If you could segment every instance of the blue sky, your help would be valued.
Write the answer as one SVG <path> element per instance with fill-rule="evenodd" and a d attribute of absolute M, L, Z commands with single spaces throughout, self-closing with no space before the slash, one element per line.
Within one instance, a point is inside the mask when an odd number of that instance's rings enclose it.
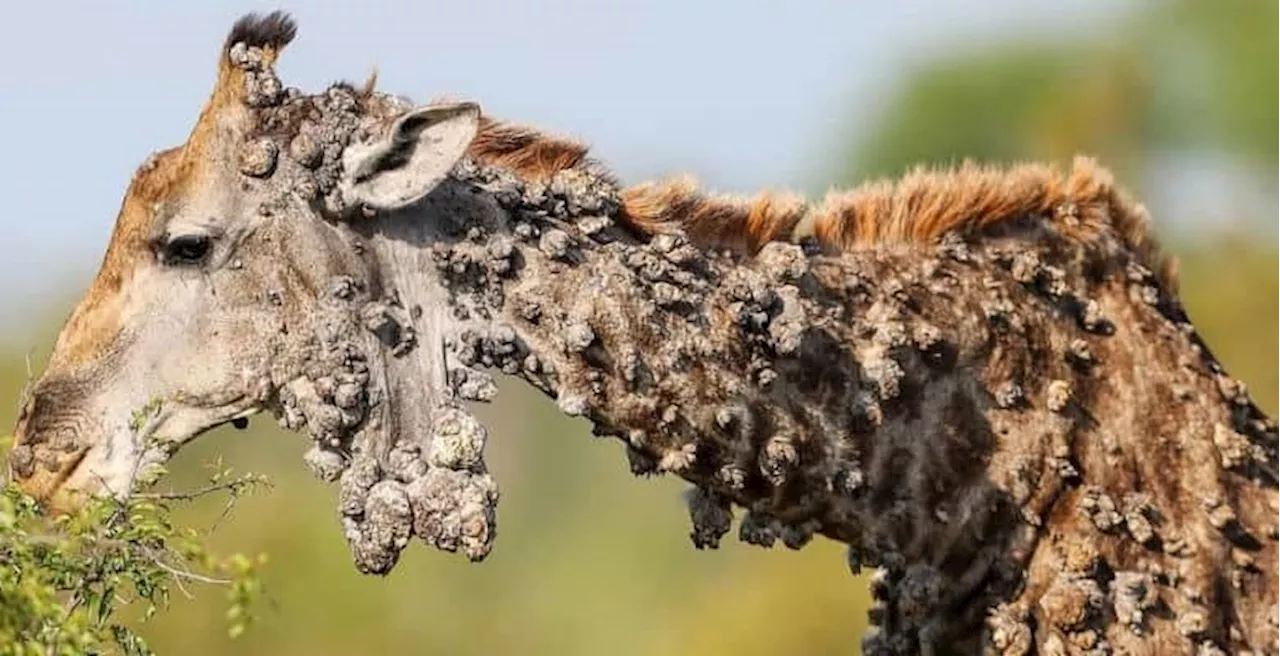
<path fill-rule="evenodd" d="M 233 20 L 247 11 L 281 8 L 293 12 L 301 31 L 277 68 L 286 84 L 313 91 L 336 79 L 362 80 L 375 65 L 380 73 L 379 88 L 423 100 L 443 94 L 479 100 L 489 113 L 582 138 L 627 181 L 686 170 L 720 190 L 750 191 L 763 186 L 822 188 L 836 161 L 910 62 L 1013 32 L 1055 34 L 1104 26 L 1130 3 L 1101 0 L 872 1 L 838 0 L 596 0 L 435 0 L 244 2 L 127 1 L 18 3 L 6 8 L 6 38 L 0 41 L 0 98 L 8 157 L 0 158 L 0 192 L 9 199 L 0 269 L 0 299 L 7 307 L 0 334 L 30 322 L 35 308 L 61 317 L 97 268 L 128 179 L 148 152 L 183 141 L 211 87 L 218 49 Z"/>

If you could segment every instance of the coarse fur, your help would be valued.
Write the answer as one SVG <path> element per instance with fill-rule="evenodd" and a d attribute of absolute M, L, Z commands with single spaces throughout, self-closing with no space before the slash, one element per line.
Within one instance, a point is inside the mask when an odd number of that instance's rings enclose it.
<path fill-rule="evenodd" d="M 224 44 L 224 52 L 230 52 L 231 48 L 238 43 L 243 43 L 248 47 L 262 48 L 277 52 L 293 41 L 297 33 L 296 23 L 287 13 L 277 10 L 264 16 L 254 13 L 244 15 L 234 23 Z"/>
<path fill-rule="evenodd" d="M 969 161 L 950 169 L 917 168 L 897 181 L 883 180 L 865 183 L 851 189 L 830 192 L 821 204 L 810 204 L 798 195 L 766 190 L 753 197 L 708 193 L 689 175 L 638 184 L 622 190 L 623 206 L 618 218 L 642 233 L 653 234 L 681 230 L 702 247 L 753 254 L 766 243 L 814 236 L 827 251 L 851 250 L 889 243 L 927 245 L 957 231 L 1008 237 L 1012 231 L 1032 240 L 1045 221 L 1086 248 L 1110 235 L 1131 248 L 1140 262 L 1155 273 L 1168 291 L 1177 292 L 1175 261 L 1158 244 L 1147 211 L 1116 185 L 1112 174 L 1090 157 L 1077 157 L 1067 176 L 1045 164 L 1031 163 L 1007 167 L 983 166 Z M 584 145 L 489 119 L 469 154 L 485 164 L 507 168 L 523 179 L 547 180 L 560 170 L 578 167 L 588 160 Z"/>

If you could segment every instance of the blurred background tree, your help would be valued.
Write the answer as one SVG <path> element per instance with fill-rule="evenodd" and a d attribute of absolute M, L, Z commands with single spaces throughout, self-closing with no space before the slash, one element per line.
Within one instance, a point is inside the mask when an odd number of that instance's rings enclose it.
<path fill-rule="evenodd" d="M 267 474 L 276 484 L 274 492 L 241 500 L 236 516 L 210 537 L 212 550 L 270 553 L 259 623 L 235 642 L 227 636 L 222 598 L 173 599 L 173 609 L 139 626 L 158 653 L 197 656 L 238 653 L 291 654 L 405 653 L 420 654 L 856 654 L 867 607 L 866 582 L 845 574 L 843 548 L 821 539 L 797 553 L 777 547 L 768 552 L 729 540 L 718 552 L 695 551 L 689 544 L 679 481 L 632 479 L 619 444 L 591 439 L 585 422 L 565 418 L 535 392 L 505 383 L 496 407 L 478 410 L 494 436 L 490 460 L 503 493 L 496 550 L 482 565 L 415 546 L 389 579 L 356 575 L 339 532 L 332 488 L 309 478 L 299 460 L 305 442 L 257 419 L 248 432 L 216 431 L 174 461 L 177 484 L 198 480 L 202 463 L 219 453 L 234 467 Z M 867 137 L 828 153 L 842 163 L 814 184 L 847 186 L 871 177 L 896 175 L 917 163 L 950 163 L 967 157 L 992 162 L 1033 159 L 1066 163 L 1075 152 L 1097 155 L 1152 210 L 1157 230 L 1182 261 L 1183 300 L 1211 347 L 1269 413 L 1277 409 L 1277 151 L 1277 4 L 1272 0 L 1170 1 L 1142 4 L 1089 34 L 1013 36 L 916 62 L 877 109 L 879 119 L 857 130 Z M 9 353 L 0 370 L 0 394 L 14 399 L 27 374 L 22 353 Z M 217 522 L 222 507 L 213 502 L 183 510 L 180 520 L 204 528 Z M 13 407 L 1 408 L 0 423 L 13 424 Z M 46 353 L 55 331 L 48 329 L 37 353 Z"/>

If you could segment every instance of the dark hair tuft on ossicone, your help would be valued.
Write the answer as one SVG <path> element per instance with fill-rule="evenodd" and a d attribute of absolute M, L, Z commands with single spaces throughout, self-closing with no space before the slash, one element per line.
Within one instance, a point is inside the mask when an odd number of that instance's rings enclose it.
<path fill-rule="evenodd" d="M 279 51 L 296 37 L 297 25 L 288 13 L 277 10 L 263 16 L 257 13 L 250 13 L 238 19 L 231 29 L 224 46 L 227 51 L 236 44 L 242 42 L 248 47 L 268 48 Z"/>

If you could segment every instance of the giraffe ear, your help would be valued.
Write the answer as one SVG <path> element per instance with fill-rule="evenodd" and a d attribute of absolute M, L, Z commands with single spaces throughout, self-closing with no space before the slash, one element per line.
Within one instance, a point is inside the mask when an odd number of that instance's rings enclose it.
<path fill-rule="evenodd" d="M 348 205 L 358 204 L 378 210 L 393 210 L 410 205 L 420 200 L 439 184 L 465 154 L 478 131 L 481 111 L 478 104 L 471 102 L 454 103 L 424 106 L 411 110 L 396 120 L 385 136 L 371 142 L 348 146 L 344 154 L 342 188 L 343 196 Z"/>

